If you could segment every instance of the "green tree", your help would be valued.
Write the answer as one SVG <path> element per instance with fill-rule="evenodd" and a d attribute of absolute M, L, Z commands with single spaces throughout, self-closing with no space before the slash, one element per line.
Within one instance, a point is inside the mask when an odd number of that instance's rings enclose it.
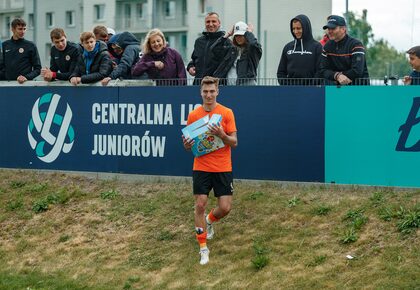
<path fill-rule="evenodd" d="M 367 20 L 367 12 L 366 8 L 363 12 L 362 16 L 360 16 L 355 13 L 350 11 L 346 16 L 348 23 L 348 34 L 358 39 L 362 42 L 366 49 L 366 55 L 368 70 L 371 78 L 382 78 L 385 76 L 397 76 L 401 77 L 408 74 L 410 71 L 410 67 L 405 52 L 400 52 L 392 46 L 390 45 L 388 41 L 383 39 L 375 40 L 373 31 L 371 26 Z"/>

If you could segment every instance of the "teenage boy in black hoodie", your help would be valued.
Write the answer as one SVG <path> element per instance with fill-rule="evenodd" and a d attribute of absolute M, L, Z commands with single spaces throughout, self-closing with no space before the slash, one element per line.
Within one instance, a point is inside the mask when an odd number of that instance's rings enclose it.
<path fill-rule="evenodd" d="M 277 77 L 280 84 L 289 85 L 293 85 L 316 84 L 316 82 L 308 79 L 317 78 L 319 69 L 320 58 L 322 50 L 322 46 L 318 41 L 314 40 L 312 33 L 311 23 L 309 19 L 306 15 L 299 15 L 290 20 L 290 29 L 294 40 L 285 45 L 281 57 L 277 72 Z M 298 80 L 303 78 L 307 80 Z"/>
<path fill-rule="evenodd" d="M 33 42 L 23 39 L 26 31 L 26 23 L 23 19 L 17 18 L 12 21 L 11 25 L 11 29 L 13 36 L 2 44 L 2 60 L 0 64 L 0 80 L 17 81 L 21 84 L 28 80 L 32 80 L 40 74 L 41 66 L 40 60 L 37 48 Z"/>

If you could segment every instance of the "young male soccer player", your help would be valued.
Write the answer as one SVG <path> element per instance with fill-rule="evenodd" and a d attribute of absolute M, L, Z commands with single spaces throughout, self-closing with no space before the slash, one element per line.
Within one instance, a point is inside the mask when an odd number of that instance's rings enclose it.
<path fill-rule="evenodd" d="M 221 124 L 209 125 L 209 132 L 219 137 L 224 142 L 225 146 L 208 154 L 194 158 L 193 173 L 193 190 L 195 201 L 195 223 L 196 237 L 200 247 L 200 264 L 203 265 L 209 263 L 209 251 L 205 240 L 213 238 L 214 233 L 213 226 L 213 222 L 217 221 L 229 214 L 231 208 L 233 189 L 232 162 L 231 161 L 231 147 L 237 147 L 237 131 L 233 111 L 217 102 L 219 79 L 207 76 L 201 80 L 201 94 L 203 105 L 189 113 L 187 124 L 190 124 L 207 115 L 220 114 L 222 117 Z M 212 188 L 217 201 L 217 207 L 212 209 L 206 217 L 205 212 L 209 193 Z M 191 150 L 195 140 L 183 137 L 183 143 L 186 150 Z"/>

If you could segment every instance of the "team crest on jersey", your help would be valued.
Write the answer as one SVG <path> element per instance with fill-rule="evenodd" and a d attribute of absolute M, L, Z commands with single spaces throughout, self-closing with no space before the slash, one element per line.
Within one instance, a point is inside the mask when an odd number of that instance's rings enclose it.
<path fill-rule="evenodd" d="M 70 56 L 68 55 L 65 56 L 66 61 L 69 61 L 70 60 Z"/>
<path fill-rule="evenodd" d="M 24 48 L 19 48 L 18 52 L 19 50 L 19 53 L 23 53 L 24 52 Z"/>

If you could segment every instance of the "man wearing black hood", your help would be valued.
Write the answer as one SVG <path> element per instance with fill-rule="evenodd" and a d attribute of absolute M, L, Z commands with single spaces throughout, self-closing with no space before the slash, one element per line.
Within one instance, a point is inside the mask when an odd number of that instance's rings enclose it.
<path fill-rule="evenodd" d="M 277 72 L 277 77 L 280 85 L 293 85 L 316 84 L 318 83 L 314 80 L 307 80 L 314 78 L 318 77 L 318 73 L 322 49 L 322 45 L 318 41 L 314 40 L 312 33 L 311 23 L 309 19 L 306 15 L 299 15 L 290 20 L 290 29 L 294 40 L 285 45 L 280 61 Z M 304 78 L 305 80 L 298 80 Z"/>
<path fill-rule="evenodd" d="M 193 52 L 189 63 L 187 69 L 190 75 L 195 77 L 194 84 L 198 85 L 204 76 L 214 76 L 214 73 L 221 63 L 226 54 L 233 45 L 229 42 L 223 42 L 220 47 L 212 47 L 216 40 L 225 35 L 225 32 L 220 30 L 221 24 L 218 13 L 210 12 L 205 16 L 205 31 L 202 32 L 203 35 L 196 39 Z"/>
<path fill-rule="evenodd" d="M 117 34 L 113 35 L 108 42 L 108 50 L 115 59 L 117 63 L 110 75 L 101 81 L 102 85 L 106 86 L 110 80 L 114 80 L 119 78 L 126 79 L 131 79 L 131 68 L 136 64 L 139 59 L 140 47 L 140 43 L 137 39 L 132 33 L 128 32 L 124 32 Z"/>

